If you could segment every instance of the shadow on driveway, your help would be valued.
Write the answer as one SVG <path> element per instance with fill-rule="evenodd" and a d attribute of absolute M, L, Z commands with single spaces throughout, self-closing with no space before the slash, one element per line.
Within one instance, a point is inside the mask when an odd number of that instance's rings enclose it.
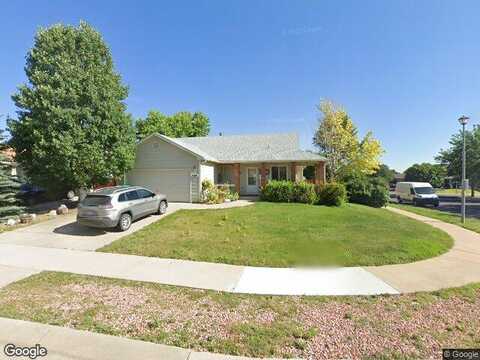
<path fill-rule="evenodd" d="M 96 236 L 103 235 L 109 232 L 103 229 L 93 228 L 85 226 L 79 224 L 75 221 L 58 227 L 53 230 L 54 233 L 59 234 L 69 235 L 84 236 Z"/>

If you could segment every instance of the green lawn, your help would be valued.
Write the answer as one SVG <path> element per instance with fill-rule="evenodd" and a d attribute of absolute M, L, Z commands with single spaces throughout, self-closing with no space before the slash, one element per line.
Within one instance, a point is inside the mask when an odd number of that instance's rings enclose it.
<path fill-rule="evenodd" d="M 283 357 L 335 359 L 412 359 L 441 358 L 441 348 L 480 348 L 480 285 L 476 284 L 442 291 L 394 296 L 302 297 L 292 296 L 267 296 L 232 294 L 147 283 L 61 273 L 44 272 L 9 285 L 0 290 L 0 316 L 56 325 L 125 337 L 197 350 L 258 357 Z"/>
<path fill-rule="evenodd" d="M 457 196 L 461 196 L 461 189 L 436 189 L 435 192 L 439 195 Z M 469 190 L 466 191 L 466 196 L 470 197 L 471 195 L 471 191 Z M 477 191 L 475 191 L 475 197 L 480 197 L 480 193 Z"/>
<path fill-rule="evenodd" d="M 421 207 L 417 207 L 410 205 L 392 203 L 388 206 L 394 207 L 415 213 L 421 215 L 429 217 L 443 221 L 449 223 L 461 226 L 467 229 L 480 233 L 480 219 L 472 218 L 466 218 L 466 223 L 462 225 L 460 215 L 441 211 L 431 208 Z"/>
<path fill-rule="evenodd" d="M 452 246 L 452 240 L 447 234 L 428 225 L 391 212 L 385 209 L 377 209 L 350 203 L 340 208 L 297 204 L 256 203 L 252 206 L 218 210 L 186 210 L 180 211 L 152 224 L 101 249 L 100 251 L 168 258 L 185 259 L 243 265 L 280 267 L 304 265 L 329 265 L 352 266 L 378 265 L 411 262 L 435 256 L 445 252 Z"/>

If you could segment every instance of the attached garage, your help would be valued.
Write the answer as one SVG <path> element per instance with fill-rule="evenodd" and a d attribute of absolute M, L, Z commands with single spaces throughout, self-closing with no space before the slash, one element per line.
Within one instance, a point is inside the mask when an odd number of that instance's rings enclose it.
<path fill-rule="evenodd" d="M 189 202 L 199 202 L 200 176 L 199 172 L 200 166 L 204 159 L 190 150 L 162 135 L 154 135 L 145 139 L 137 145 L 137 149 L 134 167 L 126 176 L 126 182 L 131 185 L 143 186 L 151 190 L 156 193 L 161 193 L 167 196 L 168 201 Z"/>
<path fill-rule="evenodd" d="M 192 183 L 191 169 L 172 169 L 170 170 L 135 170 L 130 173 L 128 179 L 129 183 L 145 187 L 156 193 L 161 193 L 167 196 L 168 201 L 192 202 Z M 196 180 L 195 176 L 192 180 Z"/>

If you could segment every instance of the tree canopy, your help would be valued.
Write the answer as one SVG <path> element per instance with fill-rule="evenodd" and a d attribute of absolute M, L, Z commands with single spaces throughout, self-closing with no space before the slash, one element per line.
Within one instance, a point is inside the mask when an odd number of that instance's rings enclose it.
<path fill-rule="evenodd" d="M 90 186 L 122 176 L 132 165 L 135 152 L 135 134 L 131 117 L 125 112 L 126 108 L 124 101 L 128 94 L 128 88 L 122 84 L 120 75 L 115 71 L 110 51 L 99 33 L 83 21 L 77 26 L 56 25 L 38 31 L 35 37 L 34 45 L 27 55 L 25 71 L 29 82 L 20 86 L 16 94 L 11 97 L 18 108 L 18 119 L 8 118 L 8 124 L 11 135 L 10 145 L 16 150 L 16 159 L 26 171 L 31 181 L 46 188 L 60 191 Z"/>
<path fill-rule="evenodd" d="M 395 179 L 396 172 L 394 169 L 390 169 L 386 164 L 381 164 L 376 171 L 374 175 L 377 177 L 384 179 L 387 183 L 392 183 Z"/>
<path fill-rule="evenodd" d="M 136 122 L 137 138 L 142 139 L 152 134 L 157 133 L 176 138 L 179 137 L 186 137 L 207 136 L 210 129 L 210 125 L 209 118 L 204 114 L 200 112 L 191 113 L 186 111 L 178 112 L 170 116 L 167 116 L 156 110 L 152 110 L 148 114 L 146 118 L 137 120 Z"/>
<path fill-rule="evenodd" d="M 320 113 L 319 120 L 319 124 L 314 137 L 314 144 L 327 159 L 327 176 L 330 181 L 338 180 L 349 175 L 356 173 L 368 175 L 372 174 L 379 168 L 379 159 L 383 151 L 380 142 L 374 138 L 372 133 L 368 132 L 361 140 L 358 136 L 358 131 L 356 127 L 345 109 L 336 105 L 329 101 L 321 101 L 318 107 Z"/>
<path fill-rule="evenodd" d="M 405 180 L 410 181 L 427 182 L 431 184 L 434 188 L 439 188 L 443 186 L 446 173 L 445 168 L 439 164 L 422 163 L 420 164 L 415 164 L 409 167 L 405 172 Z"/>
<path fill-rule="evenodd" d="M 471 131 L 467 130 L 465 131 L 466 153 L 466 175 L 469 180 L 473 197 L 476 186 L 477 188 L 480 184 L 480 126 L 474 125 Z M 442 149 L 436 159 L 438 161 L 446 167 L 447 174 L 461 180 L 462 153 L 463 143 L 462 131 L 451 136 L 449 144 L 451 145 L 446 149 Z"/>

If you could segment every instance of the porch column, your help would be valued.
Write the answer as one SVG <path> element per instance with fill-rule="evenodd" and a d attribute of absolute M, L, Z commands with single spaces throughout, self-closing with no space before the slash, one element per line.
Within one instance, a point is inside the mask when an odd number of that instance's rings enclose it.
<path fill-rule="evenodd" d="M 292 162 L 294 163 L 291 163 L 291 171 L 290 169 L 291 175 L 290 173 L 291 177 L 291 181 L 296 182 L 296 163 Z"/>
<path fill-rule="evenodd" d="M 261 176 L 260 181 L 261 187 L 265 186 L 267 181 L 267 170 L 265 164 L 266 163 L 262 163 L 261 165 L 260 174 Z"/>
<path fill-rule="evenodd" d="M 233 165 L 233 179 L 235 186 L 235 190 L 239 195 L 240 193 L 240 164 L 238 163 L 234 164 Z"/>
<path fill-rule="evenodd" d="M 318 185 L 323 184 L 326 182 L 325 173 L 325 162 L 318 162 L 315 166 L 315 184 Z"/>

